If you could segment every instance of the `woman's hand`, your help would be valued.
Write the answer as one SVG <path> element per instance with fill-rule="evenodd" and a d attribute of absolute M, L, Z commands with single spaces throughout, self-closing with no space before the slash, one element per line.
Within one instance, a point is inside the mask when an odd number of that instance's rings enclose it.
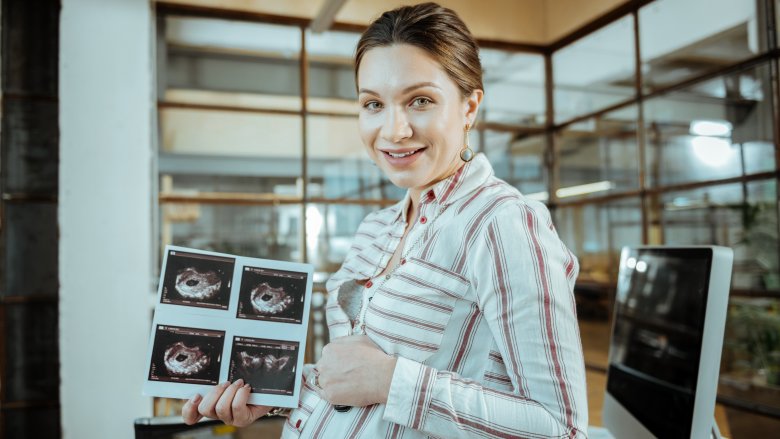
<path fill-rule="evenodd" d="M 198 394 L 186 402 L 182 409 L 182 418 L 186 424 L 192 425 L 204 417 L 221 420 L 226 424 L 240 427 L 247 426 L 270 411 L 273 407 L 247 404 L 248 399 L 251 393 L 251 387 L 240 379 L 232 384 L 226 382 L 216 386 L 203 398 Z"/>
<path fill-rule="evenodd" d="M 365 335 L 340 337 L 336 339 L 323 348 L 322 357 L 315 367 L 319 374 L 318 383 L 321 388 L 320 393 L 328 402 L 335 405 L 364 406 L 380 403 L 386 403 L 396 362 L 396 358 L 385 353 Z"/>

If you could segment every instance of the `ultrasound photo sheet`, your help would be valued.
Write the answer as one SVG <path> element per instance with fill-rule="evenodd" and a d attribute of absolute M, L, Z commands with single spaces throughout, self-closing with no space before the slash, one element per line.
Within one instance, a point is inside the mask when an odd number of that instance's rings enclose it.
<path fill-rule="evenodd" d="M 164 255 L 147 357 L 143 395 L 187 399 L 197 393 L 204 395 L 220 382 L 242 379 L 253 389 L 248 403 L 282 407 L 297 407 L 309 319 L 312 285 L 313 265 L 245 257 L 167 245 Z"/>

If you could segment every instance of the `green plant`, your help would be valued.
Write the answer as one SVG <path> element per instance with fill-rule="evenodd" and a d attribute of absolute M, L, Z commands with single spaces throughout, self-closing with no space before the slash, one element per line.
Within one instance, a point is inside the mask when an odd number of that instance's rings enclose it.
<path fill-rule="evenodd" d="M 778 258 L 777 215 L 774 203 L 762 202 L 752 203 L 745 201 L 741 203 L 725 205 L 731 209 L 740 212 L 742 227 L 742 231 L 739 236 L 739 240 L 730 245 L 734 248 L 744 246 L 746 254 L 750 255 L 751 261 L 761 271 L 760 280 L 764 289 L 773 290 L 780 288 L 780 277 L 778 273 L 780 266 Z"/>
<path fill-rule="evenodd" d="M 737 368 L 747 368 L 766 375 L 767 384 L 780 385 L 780 304 L 777 300 L 761 299 L 750 299 L 738 300 L 734 299 L 730 307 L 728 319 L 726 348 L 731 349 Z"/>

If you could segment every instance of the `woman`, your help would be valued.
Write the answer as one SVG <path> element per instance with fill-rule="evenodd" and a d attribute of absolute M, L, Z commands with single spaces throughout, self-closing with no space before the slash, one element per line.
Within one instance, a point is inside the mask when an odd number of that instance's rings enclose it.
<path fill-rule="evenodd" d="M 360 226 L 342 268 L 328 281 L 327 317 L 331 340 L 303 386 L 299 407 L 290 414 L 282 437 L 366 438 L 469 437 L 586 437 L 587 409 L 583 360 L 572 291 L 578 268 L 575 258 L 558 239 L 546 208 L 494 176 L 487 159 L 468 148 L 468 130 L 474 123 L 483 94 L 478 48 L 465 25 L 453 11 L 429 3 L 388 11 L 370 25 L 358 44 L 355 65 L 360 107 L 359 128 L 369 156 L 393 183 L 409 190 L 401 203 L 368 215 Z M 182 409 L 185 422 L 192 423 L 205 416 L 244 426 L 271 410 L 267 407 L 246 405 L 250 390 L 240 382 L 218 386 L 204 398 L 196 396 Z"/>

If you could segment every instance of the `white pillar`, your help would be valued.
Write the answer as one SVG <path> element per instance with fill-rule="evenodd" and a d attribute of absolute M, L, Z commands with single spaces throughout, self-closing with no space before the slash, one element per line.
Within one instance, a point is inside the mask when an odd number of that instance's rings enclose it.
<path fill-rule="evenodd" d="M 133 418 L 151 415 L 151 399 L 141 395 L 150 320 L 149 301 L 152 279 L 153 236 L 152 232 L 154 160 L 152 139 L 153 91 L 152 11 L 149 0 L 62 0 L 59 61 L 60 129 L 59 240 L 61 397 L 63 437 L 71 439 L 133 438 Z"/>

